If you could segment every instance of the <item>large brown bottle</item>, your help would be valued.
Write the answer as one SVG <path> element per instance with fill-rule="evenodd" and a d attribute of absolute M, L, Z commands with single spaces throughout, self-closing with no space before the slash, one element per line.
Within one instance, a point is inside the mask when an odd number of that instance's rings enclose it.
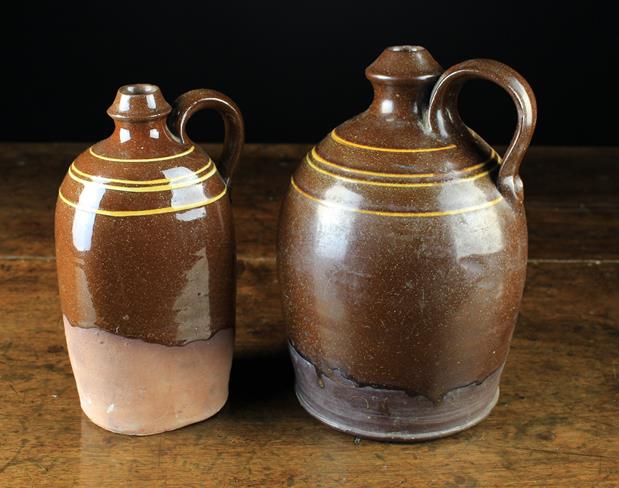
<path fill-rule="evenodd" d="M 87 149 L 72 163 L 60 189 L 56 212 L 56 249 L 60 294 L 68 349 L 83 410 L 94 423 L 115 432 L 144 435 L 173 429 L 208 418 L 226 403 L 233 348 L 235 297 L 235 248 L 228 186 L 243 144 L 243 121 L 235 104 L 222 94 L 211 90 L 195 90 L 182 95 L 171 108 L 155 85 L 138 84 L 121 87 L 108 113 L 117 126 L 111 136 Z M 221 160 L 217 163 L 187 137 L 186 125 L 193 111 L 210 108 L 220 111 L 226 124 L 226 142 Z"/>
<path fill-rule="evenodd" d="M 532 136 L 537 113 L 533 93 L 524 79 L 509 67 L 491 60 L 470 60 L 444 71 L 424 47 L 400 46 L 386 49 L 365 72 L 376 93 L 367 111 L 340 125 L 311 150 L 293 176 L 280 218 L 278 265 L 299 401 L 311 415 L 344 432 L 375 439 L 409 441 L 445 436 L 470 427 L 487 416 L 498 399 L 500 375 L 506 359 L 523 292 L 527 255 L 527 234 L 519 167 Z M 457 103 L 461 83 L 472 78 L 491 80 L 507 90 L 518 108 L 517 131 L 501 162 L 496 152 L 460 120 Z"/>

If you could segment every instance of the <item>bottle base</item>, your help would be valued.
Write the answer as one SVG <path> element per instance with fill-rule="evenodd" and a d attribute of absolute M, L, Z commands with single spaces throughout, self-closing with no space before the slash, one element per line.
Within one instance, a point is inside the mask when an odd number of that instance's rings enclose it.
<path fill-rule="evenodd" d="M 228 396 L 228 385 L 232 359 L 234 336 L 232 329 L 225 329 L 218 332 L 208 340 L 192 342 L 182 346 L 167 346 L 119 336 L 96 328 L 88 329 L 72 326 L 65 317 L 64 324 L 68 349 L 82 409 L 88 418 L 97 425 L 112 432 L 131 435 L 149 435 L 177 429 L 206 419 L 214 415 L 224 406 Z"/>
<path fill-rule="evenodd" d="M 359 385 L 336 372 L 329 376 L 319 374 L 315 366 L 301 355 L 290 345 L 290 351 L 295 371 L 295 392 L 300 403 L 309 414 L 332 428 L 351 435 L 374 440 L 394 442 L 413 442 L 429 440 L 452 435 L 472 427 L 487 417 L 498 401 L 501 367 L 480 383 L 474 383 L 448 392 L 438 404 L 421 395 L 413 396 L 402 390 L 385 389 Z"/>

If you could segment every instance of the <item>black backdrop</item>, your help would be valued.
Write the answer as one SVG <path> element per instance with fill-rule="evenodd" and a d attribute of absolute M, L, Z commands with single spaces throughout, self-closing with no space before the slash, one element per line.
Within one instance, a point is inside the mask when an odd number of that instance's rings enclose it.
<path fill-rule="evenodd" d="M 105 137 L 112 126 L 105 113 L 119 85 L 143 81 L 158 84 L 169 101 L 190 88 L 205 87 L 219 89 L 237 101 L 245 116 L 249 142 L 315 142 L 333 127 L 366 108 L 372 96 L 362 70 L 387 46 L 397 44 L 423 44 L 444 67 L 471 57 L 492 57 L 513 66 L 529 80 L 537 95 L 540 113 L 535 143 L 569 145 L 616 145 L 617 89 L 613 75 L 619 46 L 615 14 L 594 3 L 568 2 L 484 2 L 392 1 L 236 2 L 223 0 L 195 2 L 79 2 L 20 3 L 12 13 L 5 12 L 2 32 L 3 86 L 0 140 L 91 141 Z M 492 144 L 509 141 L 516 115 L 508 96 L 488 82 L 471 82 L 463 92 L 461 103 L 464 119 Z M 214 114 L 198 114 L 189 129 L 194 140 L 217 140 L 223 132 Z"/>

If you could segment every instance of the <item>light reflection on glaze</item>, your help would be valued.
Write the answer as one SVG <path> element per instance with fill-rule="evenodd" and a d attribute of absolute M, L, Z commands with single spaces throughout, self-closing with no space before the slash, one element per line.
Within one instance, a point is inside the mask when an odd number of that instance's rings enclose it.
<path fill-rule="evenodd" d="M 146 96 L 146 100 L 148 108 L 153 109 L 153 110 L 157 108 L 157 105 L 154 94 L 147 94 Z"/>
<path fill-rule="evenodd" d="M 493 206 L 479 211 L 460 214 L 447 228 L 451 236 L 455 258 L 459 261 L 473 255 L 489 255 L 500 252 L 506 247 L 498 206 Z M 437 200 L 441 208 L 449 208 L 464 201 L 480 201 L 487 197 L 486 190 L 480 185 L 469 185 L 457 186 L 442 188 L 437 196 Z"/>
<path fill-rule="evenodd" d="M 175 302 L 173 308 L 176 314 L 176 321 L 177 327 L 176 340 L 182 342 L 211 337 L 211 313 L 210 308 L 209 265 L 205 247 L 195 253 L 196 259 L 194 263 L 185 274 L 186 283 Z"/>
<path fill-rule="evenodd" d="M 352 225 L 355 217 L 342 210 L 320 205 L 316 207 L 317 214 L 316 227 L 316 251 L 318 255 L 327 259 L 340 259 L 346 255 L 348 248 L 349 238 Z M 343 200 L 350 202 L 354 202 L 353 206 L 358 207 L 361 203 L 362 197 L 347 189 L 341 185 L 336 185 L 325 192 L 325 200 L 331 201 L 332 200 L 338 201 Z"/>
<path fill-rule="evenodd" d="M 80 310 L 80 319 L 78 325 L 81 327 L 92 327 L 96 326 L 96 318 L 97 316 L 90 289 L 86 273 L 83 268 L 84 266 L 84 260 L 80 258 L 74 269 L 75 271 L 75 286 L 76 294 L 75 298 Z"/>
<path fill-rule="evenodd" d="M 88 211 L 76 210 L 74 219 L 72 225 L 72 231 L 73 243 L 76 249 L 81 252 L 88 251 L 91 249 L 94 225 L 97 214 Z M 99 205 L 106 191 L 104 187 L 93 185 L 86 185 L 83 189 L 80 195 L 78 204 L 86 208 L 99 208 Z"/>
<path fill-rule="evenodd" d="M 207 199 L 203 185 L 197 184 L 192 186 L 170 190 L 172 194 L 171 203 L 171 207 L 178 207 L 198 201 L 203 201 Z M 177 219 L 183 221 L 192 221 L 196 219 L 204 217 L 206 213 L 205 207 L 201 207 L 182 212 L 176 214 Z M 177 167 L 162 171 L 166 178 L 176 178 L 194 175 L 193 171 L 185 167 Z"/>
<path fill-rule="evenodd" d="M 128 129 L 124 128 L 120 128 L 119 130 L 119 134 L 120 142 L 123 143 L 127 142 L 132 139 L 131 138 L 131 133 Z"/>
<path fill-rule="evenodd" d="M 317 204 L 315 230 L 313 236 L 315 241 L 314 248 L 317 255 L 321 258 L 320 263 L 312 268 L 311 277 L 314 283 L 312 287 L 315 291 L 313 298 L 316 308 L 327 322 L 347 320 L 348 316 L 348 306 L 344 297 L 339 296 L 342 277 L 349 280 L 350 276 L 342 265 L 348 253 L 351 240 L 351 234 L 357 215 L 343 210 Z M 362 197 L 349 190 L 339 183 L 325 191 L 325 200 L 339 200 L 344 199 L 356 206 L 361 205 Z M 324 336 L 319 339 L 324 342 L 328 337 Z"/>
<path fill-rule="evenodd" d="M 382 100 L 381 104 L 380 105 L 380 111 L 385 114 L 389 114 L 393 112 L 394 108 L 394 104 L 392 100 Z"/>
<path fill-rule="evenodd" d="M 163 175 L 168 179 L 176 179 L 185 178 L 194 175 L 194 171 L 184 166 L 175 167 L 162 170 Z"/>

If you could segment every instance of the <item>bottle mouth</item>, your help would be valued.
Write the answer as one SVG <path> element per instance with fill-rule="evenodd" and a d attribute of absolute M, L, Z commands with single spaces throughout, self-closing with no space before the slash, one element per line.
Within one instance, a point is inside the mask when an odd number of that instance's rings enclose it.
<path fill-rule="evenodd" d="M 131 84 L 122 86 L 118 92 L 124 95 L 146 95 L 153 94 L 159 90 L 158 86 L 150 84 L 141 83 L 139 84 Z"/>
<path fill-rule="evenodd" d="M 136 121 L 156 119 L 164 116 L 171 112 L 171 108 L 164 98 L 159 87 L 153 84 L 143 83 L 136 83 L 122 86 L 118 90 L 114 101 L 107 111 L 108 115 L 114 119 Z"/>
<path fill-rule="evenodd" d="M 415 53 L 423 51 L 426 49 L 422 46 L 416 45 L 400 45 L 396 46 L 392 46 L 386 49 L 393 52 L 402 52 Z"/>

